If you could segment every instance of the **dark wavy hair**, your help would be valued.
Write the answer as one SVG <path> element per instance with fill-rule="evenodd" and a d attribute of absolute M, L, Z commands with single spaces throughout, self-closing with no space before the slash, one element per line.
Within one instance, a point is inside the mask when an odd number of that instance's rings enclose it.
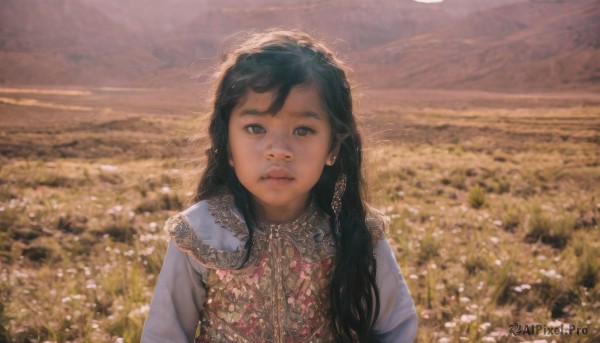
<path fill-rule="evenodd" d="M 250 36 L 248 40 L 226 55 L 218 72 L 208 133 L 210 146 L 206 151 L 207 161 L 199 182 L 194 200 L 199 201 L 221 194 L 225 190 L 233 194 L 237 206 L 245 218 L 250 233 L 245 247 L 251 249 L 253 242 L 253 227 L 257 218 L 257 210 L 248 191 L 241 185 L 228 161 L 228 125 L 232 110 L 249 89 L 255 92 L 274 92 L 274 99 L 268 112 L 275 113 L 281 109 L 291 89 L 297 86 L 309 85 L 318 88 L 332 131 L 331 150 L 339 149 L 335 165 L 324 167 L 322 175 L 311 191 L 311 196 L 322 212 L 329 216 L 331 230 L 336 246 L 336 256 L 330 284 L 330 300 L 333 330 L 338 342 L 372 342 L 373 328 L 379 312 L 379 294 L 375 280 L 376 266 L 372 237 L 366 223 L 366 205 L 364 201 L 364 180 L 361 172 L 362 156 L 362 144 L 353 110 L 351 86 L 347 78 L 347 68 L 329 49 L 305 33 L 293 31 L 270 31 Z M 342 199 L 342 207 L 340 215 L 341 233 L 339 238 L 334 231 L 334 215 L 330 206 L 336 181 L 343 173 L 347 178 L 347 187 Z"/>

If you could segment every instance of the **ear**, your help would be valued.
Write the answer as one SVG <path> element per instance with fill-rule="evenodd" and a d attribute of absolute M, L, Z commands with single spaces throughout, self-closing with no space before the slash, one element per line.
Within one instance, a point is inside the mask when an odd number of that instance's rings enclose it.
<path fill-rule="evenodd" d="M 227 152 L 228 158 L 228 162 L 231 167 L 233 167 L 234 163 L 233 165 L 233 159 L 231 155 L 231 150 L 229 146 L 229 142 L 227 145 Z"/>
<path fill-rule="evenodd" d="M 329 154 L 326 161 L 326 165 L 331 166 L 333 166 L 334 165 L 336 160 L 339 153 L 340 148 L 339 145 L 333 149 Z"/>

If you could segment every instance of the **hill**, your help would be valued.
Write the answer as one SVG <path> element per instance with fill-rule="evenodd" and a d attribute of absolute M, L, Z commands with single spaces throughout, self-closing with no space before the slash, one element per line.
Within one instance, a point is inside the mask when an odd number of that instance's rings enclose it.
<path fill-rule="evenodd" d="M 205 0 L 57 0 L 52 2 L 29 0 L 3 0 L 0 12 L 0 85 L 101 85 L 172 86 L 192 83 L 190 75 L 208 76 L 221 53 L 246 33 L 272 27 L 304 29 L 330 41 L 357 72 L 359 81 L 367 87 L 469 89 L 503 91 L 598 90 L 600 74 L 600 14 L 597 0 L 550 1 L 504 0 L 449 0 L 436 4 L 426 4 L 409 1 L 373 0 L 369 1 L 309 0 L 226 0 L 216 3 Z"/>
<path fill-rule="evenodd" d="M 563 3 L 549 2 L 522 2 L 472 14 L 462 19 L 421 35 L 411 37 L 371 49 L 360 56 L 362 74 L 369 84 L 378 87 L 394 87 L 515 90 L 522 91 L 557 89 L 597 89 L 600 76 L 600 8 L 597 1 L 578 0 Z"/>
<path fill-rule="evenodd" d="M 163 63 L 149 52 L 144 39 L 111 20 L 102 13 L 77 1 L 65 0 L 42 1 L 32 0 L 3 0 L 0 9 L 0 84 L 39 84 L 43 85 L 88 84 L 100 84 L 107 85 L 124 83 L 159 67 Z"/>

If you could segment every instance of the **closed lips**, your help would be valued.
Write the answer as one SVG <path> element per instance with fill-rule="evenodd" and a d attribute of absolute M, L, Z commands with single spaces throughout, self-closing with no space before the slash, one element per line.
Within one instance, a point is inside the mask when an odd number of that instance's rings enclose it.
<path fill-rule="evenodd" d="M 284 169 L 271 169 L 266 173 L 264 178 L 273 179 L 293 179 L 292 175 L 286 170 Z"/>

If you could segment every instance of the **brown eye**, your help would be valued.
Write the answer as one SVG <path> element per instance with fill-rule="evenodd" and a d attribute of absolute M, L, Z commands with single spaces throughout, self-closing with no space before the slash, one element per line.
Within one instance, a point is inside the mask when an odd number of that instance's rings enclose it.
<path fill-rule="evenodd" d="M 294 133 L 299 136 L 306 136 L 311 134 L 315 132 L 311 128 L 305 127 L 300 127 L 295 129 Z"/>
<path fill-rule="evenodd" d="M 251 125 L 247 125 L 244 129 L 250 134 L 260 134 L 265 133 L 265 129 L 258 125 L 253 124 Z"/>

